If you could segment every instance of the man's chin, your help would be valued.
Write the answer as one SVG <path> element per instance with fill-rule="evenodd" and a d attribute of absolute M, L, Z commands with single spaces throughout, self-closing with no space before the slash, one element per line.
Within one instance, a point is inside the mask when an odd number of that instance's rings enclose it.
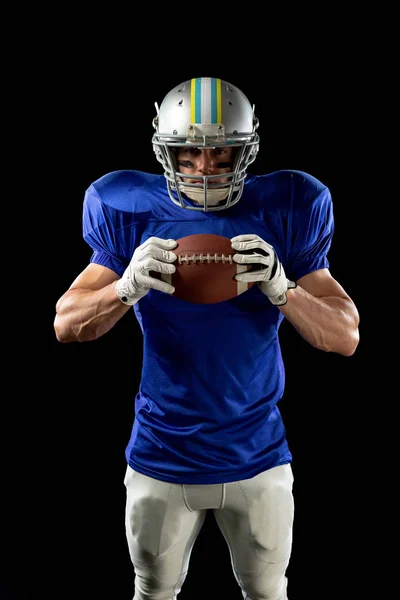
<path fill-rule="evenodd" d="M 194 187 L 182 185 L 181 190 L 185 195 L 187 197 L 198 205 L 203 207 L 205 204 L 205 196 L 204 189 L 202 185 L 200 185 L 198 190 Z M 221 204 L 227 197 L 229 193 L 229 189 L 225 188 L 218 189 L 214 189 L 208 190 L 207 197 L 207 206 L 215 206 Z"/>

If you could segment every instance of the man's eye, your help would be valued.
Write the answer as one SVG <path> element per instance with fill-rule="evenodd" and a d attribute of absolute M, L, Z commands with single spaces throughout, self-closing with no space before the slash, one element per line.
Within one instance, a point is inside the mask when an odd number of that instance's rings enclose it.
<path fill-rule="evenodd" d="M 200 154 L 200 150 L 197 148 L 190 148 L 186 150 L 185 153 L 194 156 L 196 156 Z"/>

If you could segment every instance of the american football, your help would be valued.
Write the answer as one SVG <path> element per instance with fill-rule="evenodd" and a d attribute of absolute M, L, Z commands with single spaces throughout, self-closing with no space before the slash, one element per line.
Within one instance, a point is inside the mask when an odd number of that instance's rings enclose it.
<path fill-rule="evenodd" d="M 175 263 L 176 272 L 171 275 L 162 274 L 162 279 L 172 284 L 175 288 L 174 296 L 186 301 L 202 304 L 211 304 L 228 300 L 244 292 L 254 285 L 254 282 L 239 282 L 235 280 L 235 275 L 248 269 L 248 265 L 238 265 L 231 259 L 236 251 L 232 249 L 230 239 L 225 237 L 213 234 L 194 234 L 177 240 L 178 246 L 172 251 L 179 257 Z"/>

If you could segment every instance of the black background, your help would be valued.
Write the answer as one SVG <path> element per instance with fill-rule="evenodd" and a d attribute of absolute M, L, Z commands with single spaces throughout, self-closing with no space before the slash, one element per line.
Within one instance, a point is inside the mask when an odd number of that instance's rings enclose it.
<path fill-rule="evenodd" d="M 25 219 L 26 237 L 20 255 L 29 256 L 30 270 L 21 284 L 21 265 L 15 265 L 22 295 L 30 282 L 22 319 L 15 332 L 9 358 L 25 366 L 11 376 L 11 400 L 3 424 L 7 450 L 3 548 L 3 598 L 106 598 L 132 600 L 134 587 L 124 532 L 124 453 L 133 420 L 133 401 L 139 382 L 141 363 L 141 336 L 131 311 L 103 338 L 86 344 L 59 344 L 53 330 L 56 301 L 88 262 L 91 252 L 80 237 L 83 194 L 92 181 L 112 170 L 129 168 L 161 173 L 151 147 L 153 108 L 175 84 L 195 76 L 219 76 L 242 89 L 254 105 L 260 122 L 260 152 L 250 171 L 260 173 L 289 168 L 307 171 L 331 188 L 337 229 L 330 254 L 331 271 L 354 300 L 359 309 L 361 342 L 354 356 L 347 358 L 314 350 L 285 322 L 280 335 L 287 373 L 286 392 L 280 404 L 294 461 L 296 515 L 292 558 L 288 572 L 290 600 L 351 599 L 360 585 L 348 576 L 354 568 L 354 555 L 362 552 L 366 535 L 360 516 L 365 482 L 359 458 L 366 441 L 370 407 L 363 390 L 368 383 L 369 312 L 365 257 L 368 187 L 364 177 L 369 168 L 364 122 L 359 110 L 365 95 L 363 82 L 350 57 L 339 63 L 335 57 L 323 66 L 284 61 L 278 72 L 253 63 L 252 70 L 197 61 L 188 68 L 154 68 L 149 64 L 99 60 L 89 53 L 80 59 L 63 53 L 51 67 L 47 53 L 33 80 L 31 133 L 26 139 L 31 164 L 29 208 L 32 216 Z M 206 522 L 193 550 L 190 571 L 178 600 L 240 600 L 241 594 L 233 578 L 227 549 L 211 517 Z"/>

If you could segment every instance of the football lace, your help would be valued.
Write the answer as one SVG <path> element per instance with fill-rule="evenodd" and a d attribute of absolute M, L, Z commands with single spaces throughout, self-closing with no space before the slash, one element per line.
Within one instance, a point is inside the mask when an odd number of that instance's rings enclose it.
<path fill-rule="evenodd" d="M 218 262 L 223 263 L 233 263 L 232 255 L 218 254 L 217 253 L 213 254 L 208 253 L 206 254 L 201 253 L 199 254 L 193 254 L 179 255 L 178 260 L 179 264 L 187 264 L 191 262 L 208 263 Z"/>

